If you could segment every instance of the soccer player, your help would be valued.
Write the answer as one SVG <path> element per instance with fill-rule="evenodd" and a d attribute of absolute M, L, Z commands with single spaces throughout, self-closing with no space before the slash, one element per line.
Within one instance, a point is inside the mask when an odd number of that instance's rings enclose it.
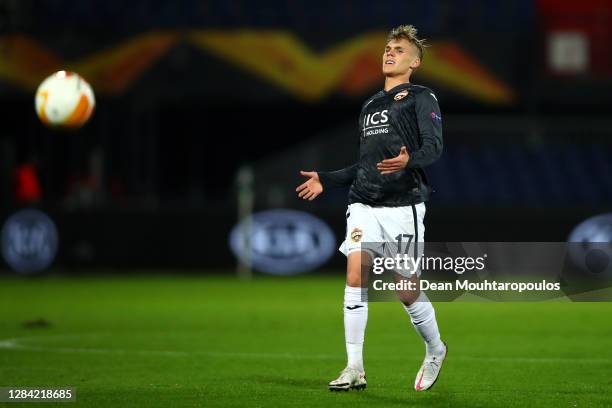
<path fill-rule="evenodd" d="M 370 256 L 361 248 L 361 243 L 394 242 L 403 237 L 411 239 L 416 243 L 424 241 L 425 202 L 429 198 L 431 190 L 423 168 L 435 162 L 441 154 L 443 145 L 441 115 L 435 94 L 429 89 L 410 82 L 411 74 L 422 64 L 425 42 L 417 37 L 417 30 L 411 25 L 397 27 L 389 33 L 382 59 L 382 71 L 385 78 L 384 89 L 367 99 L 362 108 L 359 120 L 360 128 L 360 157 L 357 163 L 338 171 L 300 171 L 308 180 L 296 188 L 300 199 L 313 200 L 327 188 L 349 186 L 346 238 L 340 249 L 347 257 L 347 279 L 344 296 L 344 325 L 348 364 L 337 379 L 329 383 L 330 390 L 362 389 L 367 386 L 363 358 L 363 344 L 368 313 L 367 282 L 362 281 L 362 255 Z M 417 290 L 399 297 L 416 330 L 425 342 L 425 358 L 416 376 L 414 386 L 417 391 L 427 390 L 435 383 L 447 353 L 447 346 L 441 339 L 433 307 L 426 294 Z"/>

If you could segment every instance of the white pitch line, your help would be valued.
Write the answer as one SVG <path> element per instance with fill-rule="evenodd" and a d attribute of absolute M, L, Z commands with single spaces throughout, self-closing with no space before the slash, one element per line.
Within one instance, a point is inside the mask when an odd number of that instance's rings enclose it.
<path fill-rule="evenodd" d="M 39 340 L 47 338 L 62 339 L 68 339 L 84 337 L 101 337 L 105 335 L 88 333 L 90 334 L 60 335 L 14 338 L 0 340 L 0 349 L 23 351 L 92 354 L 112 354 L 153 355 L 173 357 L 190 357 L 196 355 L 217 358 L 277 359 L 330 360 L 342 360 L 346 357 L 342 354 L 334 355 L 330 354 L 292 353 L 262 353 L 240 352 L 208 351 L 199 350 L 193 351 L 165 350 L 137 350 L 96 348 L 62 347 L 39 345 L 24 344 L 24 341 Z M 515 363 L 548 363 L 557 364 L 561 363 L 576 364 L 612 365 L 612 359 L 596 358 L 553 357 L 475 356 L 469 356 L 452 354 L 449 359 L 461 361 L 481 361 Z M 396 360 L 397 356 L 392 357 L 383 357 L 382 360 Z"/>
<path fill-rule="evenodd" d="M 51 336 L 46 336 L 15 338 L 0 340 L 0 349 L 45 352 L 72 353 L 109 354 L 128 354 L 188 357 L 195 355 L 201 355 L 210 357 L 229 358 L 283 359 L 313 359 L 332 360 L 343 359 L 345 356 L 304 353 L 306 354 L 292 353 L 260 353 L 238 352 L 208 351 L 199 350 L 191 351 L 165 350 L 110 349 L 100 348 L 60 347 L 41 345 L 24 344 L 24 341 L 48 338 L 61 339 L 69 339 L 81 337 L 83 335 L 53 335 Z M 92 334 L 87 334 L 82 337 L 101 337 L 103 336 Z"/>

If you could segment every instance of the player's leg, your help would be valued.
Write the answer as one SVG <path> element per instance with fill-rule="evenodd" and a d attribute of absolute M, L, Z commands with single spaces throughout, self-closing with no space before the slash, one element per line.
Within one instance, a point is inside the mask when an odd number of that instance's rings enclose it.
<path fill-rule="evenodd" d="M 339 378 L 329 383 L 329 389 L 334 390 L 363 389 L 366 385 L 363 357 L 363 347 L 368 315 L 367 282 L 367 271 L 361 270 L 371 264 L 371 258 L 367 253 L 361 250 L 361 242 L 372 233 L 372 229 L 377 229 L 377 225 L 369 220 L 368 208 L 361 205 L 351 205 L 347 214 L 347 237 L 341 248 L 347 256 L 347 277 L 344 295 L 343 307 L 346 351 L 347 355 L 347 366 L 341 373 Z"/>
<path fill-rule="evenodd" d="M 355 251 L 348 254 L 347 259 L 347 282 L 345 289 L 343 307 L 344 319 L 345 341 L 347 357 L 347 366 L 341 373 L 339 378 L 329 383 L 330 390 L 337 390 L 362 389 L 366 387 L 365 371 L 363 360 L 363 347 L 368 315 L 367 283 L 362 280 L 361 267 L 362 251 Z"/>
<path fill-rule="evenodd" d="M 362 259 L 368 256 L 361 251 L 356 251 L 348 254 L 347 265 L 347 284 L 345 288 L 344 303 L 343 307 L 344 317 L 345 338 L 348 361 L 347 366 L 362 372 L 364 371 L 363 356 L 363 346 L 368 314 L 367 282 L 365 280 L 368 275 L 362 276 Z"/>
<path fill-rule="evenodd" d="M 446 348 L 441 339 L 434 308 L 430 300 L 424 292 L 418 290 L 414 291 L 401 291 L 398 295 L 403 306 L 410 319 L 413 326 L 425 343 L 425 351 L 427 356 L 442 357 L 445 353 Z M 418 279 L 415 275 L 414 280 L 418 289 Z"/>
<path fill-rule="evenodd" d="M 435 383 L 446 355 L 446 345 L 441 339 L 434 308 L 426 294 L 418 290 L 412 291 L 403 291 L 398 294 L 403 306 L 409 317 L 413 326 L 425 344 L 425 359 L 415 379 L 415 390 L 420 391 L 427 390 Z M 412 244 L 408 247 L 410 255 L 418 257 L 423 255 L 425 204 L 420 204 L 414 206 L 385 209 L 379 217 L 384 233 L 389 240 L 398 244 L 398 251 L 406 247 L 400 248 L 398 240 L 403 240 L 405 246 L 408 239 Z M 417 283 L 416 288 L 418 288 L 418 275 L 420 271 L 409 279 Z"/>
<path fill-rule="evenodd" d="M 426 351 L 424 360 L 415 378 L 414 387 L 416 391 L 424 391 L 432 387 L 436 381 L 447 353 L 447 348 L 445 343 L 441 340 L 434 308 L 432 304 L 424 292 L 420 292 L 412 302 L 402 302 L 404 308 L 408 314 L 413 325 L 417 332 L 425 342 Z"/>

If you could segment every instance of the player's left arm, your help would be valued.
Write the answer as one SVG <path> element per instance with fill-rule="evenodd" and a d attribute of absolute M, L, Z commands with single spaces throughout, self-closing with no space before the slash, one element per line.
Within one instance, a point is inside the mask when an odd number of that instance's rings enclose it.
<path fill-rule="evenodd" d="M 384 160 L 377 164 L 378 169 L 382 175 L 391 174 L 401 171 L 405 168 L 423 168 L 433 163 L 440 157 L 443 147 L 441 115 L 436 96 L 428 89 L 416 95 L 415 105 L 420 142 L 420 147 L 416 150 L 412 152 L 408 152 L 405 146 L 402 146 L 398 156 Z"/>
<path fill-rule="evenodd" d="M 417 121 L 421 143 L 420 148 L 415 151 L 409 153 L 409 159 L 407 165 L 410 168 L 422 168 L 432 164 L 440 157 L 443 149 L 442 126 L 442 121 L 441 114 L 437 99 L 433 93 L 428 89 L 416 95 L 416 109 Z"/>

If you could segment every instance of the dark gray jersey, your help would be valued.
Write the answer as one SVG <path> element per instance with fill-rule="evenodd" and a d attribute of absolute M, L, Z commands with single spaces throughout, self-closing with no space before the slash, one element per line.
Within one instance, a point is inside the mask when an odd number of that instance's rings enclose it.
<path fill-rule="evenodd" d="M 358 163 L 345 169 L 332 172 L 318 172 L 324 188 L 350 185 L 349 203 L 360 203 L 376 206 L 388 206 L 392 207 L 410 205 L 426 201 L 431 193 L 423 168 L 435 162 L 441 154 L 443 145 L 441 115 L 436 97 L 430 89 L 422 86 L 407 83 L 399 85 L 388 91 L 381 91 L 369 98 L 363 105 L 359 120 L 360 132 L 360 155 Z M 393 174 L 382 175 L 375 165 L 381 161 L 398 155 L 402 146 L 406 146 L 410 156 L 406 169 Z"/>

